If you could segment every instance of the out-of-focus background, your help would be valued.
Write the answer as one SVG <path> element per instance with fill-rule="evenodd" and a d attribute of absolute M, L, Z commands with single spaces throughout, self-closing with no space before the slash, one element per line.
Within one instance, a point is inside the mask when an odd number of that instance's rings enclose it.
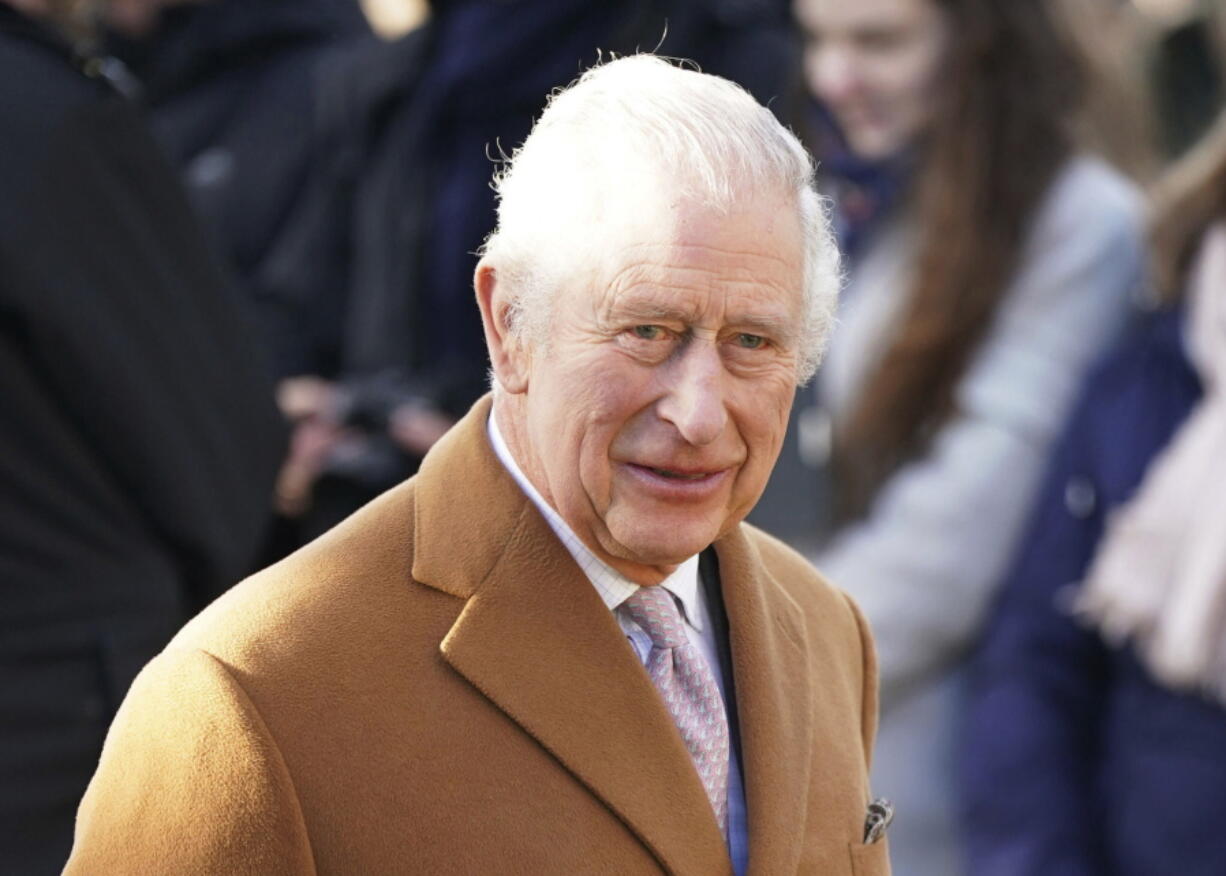
<path fill-rule="evenodd" d="M 193 614 L 244 575 L 293 551 L 414 471 L 425 453 L 485 390 L 487 365 L 471 281 L 477 251 L 495 223 L 491 173 L 527 134 L 550 92 L 609 55 L 655 50 L 743 84 L 812 150 L 843 253 L 845 281 L 837 327 L 819 377 L 801 389 L 777 470 L 751 521 L 788 540 L 862 605 L 878 637 L 883 708 L 873 787 L 898 806 L 890 840 L 895 874 L 1226 874 L 1226 709 L 1226 530 L 1223 411 L 1226 247 L 1226 3 L 1221 0 L 249 0 L 3 0 L 0 4 L 0 717 L 0 873 L 57 873 L 68 854 L 76 805 L 95 766 L 107 727 L 133 676 Z"/>

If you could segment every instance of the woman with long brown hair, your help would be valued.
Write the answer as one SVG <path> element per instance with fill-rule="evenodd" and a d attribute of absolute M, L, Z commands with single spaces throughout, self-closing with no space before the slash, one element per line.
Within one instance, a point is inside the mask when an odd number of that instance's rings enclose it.
<path fill-rule="evenodd" d="M 832 532 L 816 559 L 819 568 L 860 602 L 873 626 L 880 652 L 882 718 L 875 772 L 876 792 L 894 797 L 899 813 L 890 835 L 899 873 L 951 875 L 958 872 L 952 799 L 952 734 L 961 668 L 1014 546 L 1047 452 L 1085 369 L 1117 332 L 1141 275 L 1140 206 L 1136 191 L 1102 163 L 1080 154 L 1072 130 L 1084 73 L 1042 0 L 795 0 L 794 8 L 807 37 L 806 78 L 812 98 L 813 142 L 830 190 L 850 267 L 837 330 L 816 390 L 832 428 Z"/>
<path fill-rule="evenodd" d="M 1226 805 L 1226 119 L 1224 114 L 1209 139 L 1159 187 L 1154 220 L 1153 253 L 1162 306 L 1141 318 L 1119 348 L 1094 372 L 1057 448 L 1023 548 L 1009 576 L 973 670 L 960 761 L 971 871 L 999 876 L 1042 874 L 1218 874 L 1226 867 L 1226 834 L 1217 827 Z"/>

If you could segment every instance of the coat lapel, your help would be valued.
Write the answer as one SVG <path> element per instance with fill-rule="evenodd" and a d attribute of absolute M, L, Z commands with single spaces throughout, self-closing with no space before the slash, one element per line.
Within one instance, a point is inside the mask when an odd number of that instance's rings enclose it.
<path fill-rule="evenodd" d="M 800 608 L 768 574 L 742 526 L 715 544 L 727 614 L 741 736 L 741 759 L 745 782 L 749 837 L 749 869 L 752 874 L 796 873 L 805 837 L 815 744 L 810 649 Z"/>
<path fill-rule="evenodd" d="M 667 870 L 675 873 L 720 874 L 730 870 L 726 847 L 699 779 L 676 728 L 614 618 L 576 564 L 494 455 L 484 429 L 491 405 L 487 397 L 431 452 L 421 468 L 416 491 L 414 579 L 467 600 L 463 610 L 439 648 L 445 660 L 470 684 L 541 745 L 598 798 L 644 843 Z"/>

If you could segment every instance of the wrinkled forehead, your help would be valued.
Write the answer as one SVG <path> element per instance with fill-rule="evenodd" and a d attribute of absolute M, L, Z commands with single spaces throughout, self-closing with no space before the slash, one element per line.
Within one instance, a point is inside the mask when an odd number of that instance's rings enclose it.
<path fill-rule="evenodd" d="M 716 208 L 698 198 L 660 193 L 658 197 L 622 202 L 619 209 L 608 211 L 599 226 L 600 249 L 592 254 L 586 283 L 577 284 L 576 292 L 592 298 L 592 306 L 605 313 L 636 307 L 647 315 L 655 308 L 664 313 L 697 315 L 710 307 L 743 314 L 758 313 L 771 320 L 798 320 L 802 302 L 804 243 L 798 209 L 789 197 L 758 194 Z"/>

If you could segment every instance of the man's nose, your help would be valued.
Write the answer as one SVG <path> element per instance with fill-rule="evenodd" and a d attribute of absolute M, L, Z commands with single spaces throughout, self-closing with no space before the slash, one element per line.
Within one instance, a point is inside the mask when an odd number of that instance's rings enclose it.
<path fill-rule="evenodd" d="M 714 442 L 722 433 L 727 421 L 725 398 L 725 371 L 716 342 L 692 339 L 682 355 L 673 361 L 665 376 L 670 385 L 657 407 L 661 418 L 672 424 L 686 442 L 694 446 L 703 446 Z"/>

